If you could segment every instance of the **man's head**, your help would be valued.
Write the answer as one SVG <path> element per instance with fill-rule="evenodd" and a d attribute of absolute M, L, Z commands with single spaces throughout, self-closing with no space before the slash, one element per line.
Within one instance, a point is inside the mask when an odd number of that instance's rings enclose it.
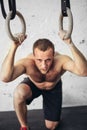
<path fill-rule="evenodd" d="M 35 62 L 37 67 L 40 71 L 42 74 L 46 74 L 49 70 L 53 62 L 54 56 L 54 46 L 52 42 L 47 39 L 40 39 L 36 41 L 33 46 L 33 53 L 35 58 Z"/>

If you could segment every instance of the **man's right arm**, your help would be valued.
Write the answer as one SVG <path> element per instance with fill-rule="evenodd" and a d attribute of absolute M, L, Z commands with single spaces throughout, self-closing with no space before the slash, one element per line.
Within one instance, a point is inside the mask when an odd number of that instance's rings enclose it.
<path fill-rule="evenodd" d="M 13 80 L 13 77 L 16 78 L 15 71 L 17 68 L 14 67 L 14 63 L 15 53 L 17 48 L 18 47 L 14 45 L 16 44 L 12 44 L 10 49 L 2 64 L 1 69 L 0 76 L 0 80 L 2 80 L 4 82 L 9 82 Z"/>
<path fill-rule="evenodd" d="M 4 82 L 9 82 L 13 80 L 19 76 L 24 73 L 25 70 L 23 69 L 25 69 L 23 65 L 22 66 L 21 62 L 18 62 L 15 66 L 14 64 L 15 54 L 18 47 L 24 40 L 26 38 L 22 38 L 21 43 L 16 43 L 14 42 L 12 43 L 9 51 L 2 64 L 1 69 L 0 76 L 0 80 L 2 80 Z"/>

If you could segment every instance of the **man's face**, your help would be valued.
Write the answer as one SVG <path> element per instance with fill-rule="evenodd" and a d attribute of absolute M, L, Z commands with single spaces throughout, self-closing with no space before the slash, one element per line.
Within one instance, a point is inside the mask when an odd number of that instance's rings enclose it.
<path fill-rule="evenodd" d="M 53 51 L 50 47 L 48 50 L 44 51 L 42 51 L 37 48 L 34 50 L 35 63 L 37 67 L 42 74 L 46 74 L 49 70 L 53 62 L 54 56 Z"/>

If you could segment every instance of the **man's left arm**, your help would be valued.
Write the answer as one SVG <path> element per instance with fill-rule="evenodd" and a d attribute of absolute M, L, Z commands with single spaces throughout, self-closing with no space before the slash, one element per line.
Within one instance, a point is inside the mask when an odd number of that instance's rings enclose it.
<path fill-rule="evenodd" d="M 64 32 L 60 32 L 59 34 L 60 38 L 65 42 L 63 43 L 66 43 L 69 47 L 73 56 L 73 60 L 69 58 L 66 58 L 64 65 L 64 69 L 67 70 L 71 71 L 71 72 L 81 76 L 87 76 L 87 59 L 85 57 L 74 44 L 71 38 L 65 39 L 64 38 Z"/>

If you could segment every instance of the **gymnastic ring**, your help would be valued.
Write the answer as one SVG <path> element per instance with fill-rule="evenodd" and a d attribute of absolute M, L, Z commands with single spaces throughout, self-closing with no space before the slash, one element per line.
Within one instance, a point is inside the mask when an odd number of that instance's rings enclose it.
<path fill-rule="evenodd" d="M 64 39 L 70 38 L 72 33 L 73 27 L 73 18 L 71 10 L 67 7 L 67 11 L 68 21 L 68 29 L 67 29 L 65 34 Z M 63 28 L 63 17 L 62 12 L 59 17 L 59 31 L 63 30 L 61 31 L 65 30 Z"/>
<path fill-rule="evenodd" d="M 18 42 L 19 40 L 17 37 L 13 36 L 13 35 L 10 28 L 10 22 L 12 11 L 9 11 L 9 12 L 6 18 L 6 24 L 5 22 L 6 26 L 6 30 L 8 35 L 11 40 Z M 20 34 L 21 32 L 24 36 L 26 33 L 26 25 L 23 15 L 18 11 L 16 11 L 16 13 L 20 20 L 22 25 L 22 28 Z"/>

